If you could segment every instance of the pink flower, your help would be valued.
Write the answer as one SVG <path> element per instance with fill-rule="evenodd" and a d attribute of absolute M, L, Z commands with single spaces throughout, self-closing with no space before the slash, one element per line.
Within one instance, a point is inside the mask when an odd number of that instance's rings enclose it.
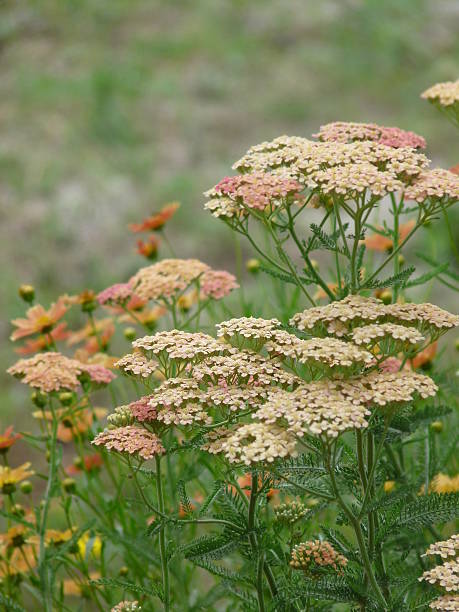
<path fill-rule="evenodd" d="M 131 285 L 128 283 L 118 283 L 111 286 L 100 292 L 97 296 L 98 303 L 102 305 L 107 303 L 114 304 L 122 304 L 128 301 L 131 297 L 133 293 Z"/>
<path fill-rule="evenodd" d="M 240 287 L 236 281 L 236 277 L 230 273 L 225 271 L 217 271 L 211 270 L 203 275 L 201 282 L 201 289 L 203 296 L 215 299 L 221 299 L 229 294 L 234 289 Z"/>
<path fill-rule="evenodd" d="M 105 385 L 110 383 L 115 377 L 115 376 L 110 370 L 99 364 L 87 364 L 83 366 L 84 370 L 89 376 L 92 382 Z"/>

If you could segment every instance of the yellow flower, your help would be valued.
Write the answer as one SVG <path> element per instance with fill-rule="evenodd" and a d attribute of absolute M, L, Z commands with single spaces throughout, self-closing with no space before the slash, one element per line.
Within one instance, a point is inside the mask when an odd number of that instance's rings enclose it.
<path fill-rule="evenodd" d="M 433 492 L 441 494 L 444 493 L 453 493 L 459 491 L 459 474 L 452 477 L 442 473 L 438 473 L 433 479 L 430 487 Z"/>
<path fill-rule="evenodd" d="M 100 558 L 102 546 L 102 540 L 98 535 L 90 537 L 89 532 L 85 532 L 80 538 L 77 543 L 79 554 L 85 559 L 87 555 L 91 555 L 96 559 Z"/>
<path fill-rule="evenodd" d="M 395 481 L 391 480 L 387 480 L 389 481 L 385 481 L 384 485 L 384 489 L 385 493 L 389 493 L 392 492 L 395 487 Z"/>
<path fill-rule="evenodd" d="M 11 468 L 7 466 L 0 465 L 0 493 L 7 494 L 14 492 L 16 484 L 24 480 L 35 473 L 29 470 L 31 463 L 27 462 L 16 468 Z"/>

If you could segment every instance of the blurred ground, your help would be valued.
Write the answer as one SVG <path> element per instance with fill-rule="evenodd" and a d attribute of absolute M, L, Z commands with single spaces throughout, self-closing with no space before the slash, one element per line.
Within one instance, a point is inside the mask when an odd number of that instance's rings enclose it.
<path fill-rule="evenodd" d="M 231 237 L 225 226 L 202 211 L 202 192 L 230 171 L 231 163 L 253 144 L 284 133 L 308 136 L 322 123 L 334 120 L 372 121 L 414 130 L 428 138 L 428 154 L 436 164 L 448 167 L 459 161 L 456 131 L 418 95 L 431 83 L 457 78 L 459 3 L 455 0 L 349 0 L 345 1 L 281 0 L 41 0 L 34 2 L 0 0 L 0 187 L 1 334 L 0 370 L 14 360 L 8 341 L 10 317 L 24 312 L 15 291 L 21 282 L 35 283 L 45 304 L 59 293 L 79 291 L 89 286 L 99 289 L 124 278 L 142 264 L 134 252 L 134 238 L 126 230 L 127 223 L 141 218 L 168 200 L 181 200 L 182 208 L 172 226 L 172 239 L 180 256 L 194 256 L 224 268 L 235 269 Z M 12 408 L 17 400 L 6 376 L 0 373 L 2 405 Z"/>

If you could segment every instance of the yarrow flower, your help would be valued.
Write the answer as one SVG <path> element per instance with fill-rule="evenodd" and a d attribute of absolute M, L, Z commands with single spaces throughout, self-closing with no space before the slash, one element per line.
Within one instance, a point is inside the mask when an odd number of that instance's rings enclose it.
<path fill-rule="evenodd" d="M 459 550 L 459 534 L 454 534 L 448 540 L 440 541 L 430 545 L 426 552 L 423 556 L 434 555 L 438 555 L 443 558 L 454 557 L 458 554 Z"/>
<path fill-rule="evenodd" d="M 232 412 L 237 412 L 248 408 L 254 409 L 260 406 L 267 397 L 267 389 L 262 386 L 233 386 L 224 385 L 220 386 L 213 386 L 201 395 L 200 401 L 210 409 L 214 407 L 219 408 L 223 408 Z"/>
<path fill-rule="evenodd" d="M 205 195 L 212 198 L 209 208 L 215 216 L 233 216 L 235 210 L 239 214 L 247 214 L 249 208 L 263 212 L 267 209 L 272 210 L 281 206 L 286 198 L 298 201 L 300 192 L 303 188 L 299 182 L 287 176 L 283 176 L 273 173 L 255 172 L 251 174 L 226 177 L 219 182 L 214 188 L 208 191 Z M 220 207 L 218 198 L 223 196 Z M 231 205 L 226 204 L 229 198 Z"/>
<path fill-rule="evenodd" d="M 319 133 L 312 135 L 322 141 L 328 141 L 345 143 L 362 140 L 368 140 L 377 142 L 394 148 L 405 147 L 419 148 L 423 149 L 427 146 L 424 138 L 410 131 L 406 131 L 396 127 L 386 127 L 371 123 L 339 122 L 333 122 L 321 126 Z"/>
<path fill-rule="evenodd" d="M 422 98 L 437 102 L 442 106 L 446 107 L 451 106 L 459 102 L 459 80 L 455 81 L 449 81 L 435 84 L 426 90 L 421 94 Z"/>
<path fill-rule="evenodd" d="M 133 293 L 131 285 L 128 283 L 118 283 L 109 287 L 102 291 L 97 295 L 97 299 L 98 303 L 102 305 L 107 304 L 124 304 L 132 297 Z"/>
<path fill-rule="evenodd" d="M 419 581 L 426 581 L 432 584 L 436 584 L 444 588 L 447 592 L 452 591 L 459 591 L 459 561 L 455 560 L 445 562 L 441 565 L 437 566 L 430 570 L 425 571 L 419 579 Z"/>
<path fill-rule="evenodd" d="M 144 460 L 152 459 L 155 455 L 163 454 L 165 451 L 160 439 L 154 434 L 142 428 L 131 425 L 112 429 L 108 429 L 98 434 L 91 444 L 98 446 L 102 445 L 109 450 L 114 450 L 122 454 L 134 455 Z"/>
<path fill-rule="evenodd" d="M 98 384 L 108 384 L 115 376 L 103 366 L 85 364 L 55 352 L 40 353 L 29 359 L 21 359 L 7 370 L 9 374 L 19 377 L 22 382 L 47 393 L 64 389 L 74 390 L 79 387 L 82 377 L 88 376 L 90 380 Z"/>
<path fill-rule="evenodd" d="M 140 605 L 139 605 L 138 601 L 131 601 L 125 600 L 120 602 L 111 609 L 111 612 L 134 612 L 141 609 Z"/>
<path fill-rule="evenodd" d="M 459 595 L 444 595 L 432 601 L 429 605 L 431 609 L 438 610 L 448 611 L 453 612 L 457 612 L 459 609 Z"/>
<path fill-rule="evenodd" d="M 284 429 L 275 425 L 260 423 L 249 423 L 234 429 L 217 429 L 208 434 L 208 441 L 201 448 L 212 454 L 223 454 L 230 463 L 242 463 L 246 465 L 250 465 L 265 461 L 271 463 L 278 458 L 293 457 L 297 455 L 296 446 L 296 438 Z"/>
<path fill-rule="evenodd" d="M 169 298 L 183 291 L 206 272 L 210 270 L 209 266 L 195 259 L 164 259 L 159 262 L 150 266 L 142 268 L 130 279 L 129 283 L 137 295 L 141 298 L 147 300 L 156 300 L 160 298 Z"/>
<path fill-rule="evenodd" d="M 366 417 L 370 414 L 370 410 L 362 403 L 357 400 L 352 401 L 327 381 L 320 381 L 302 385 L 292 392 L 276 389 L 269 394 L 267 402 L 260 407 L 254 415 L 255 418 L 269 424 L 285 424 L 288 431 L 300 436 L 307 432 L 316 435 L 324 434 L 328 437 L 334 438 L 346 430 L 367 428 L 368 424 Z"/>
<path fill-rule="evenodd" d="M 232 290 L 237 289 L 239 286 L 234 275 L 226 271 L 210 270 L 204 274 L 201 280 L 201 292 L 203 296 L 219 300 L 230 294 Z"/>
<path fill-rule="evenodd" d="M 423 202 L 428 199 L 436 201 L 446 199 L 455 201 L 459 200 L 459 176 L 447 170 L 437 168 L 424 171 L 405 189 L 405 199 L 410 200 L 414 200 L 417 202 Z"/>
<path fill-rule="evenodd" d="M 146 351 L 161 358 L 165 357 L 176 360 L 201 360 L 208 356 L 220 354 L 224 353 L 227 349 L 220 343 L 211 336 L 200 332 L 193 333 L 176 330 L 160 332 L 154 335 L 142 337 L 133 342 L 133 347 L 139 349 Z"/>
<path fill-rule="evenodd" d="M 143 378 L 146 378 L 152 375 L 158 368 L 158 364 L 156 361 L 148 359 L 144 354 L 137 350 L 136 352 L 127 354 L 117 361 L 116 360 L 115 366 L 126 373 Z"/>
<path fill-rule="evenodd" d="M 328 541 L 314 540 L 303 543 L 297 545 L 292 549 L 291 556 L 290 566 L 295 569 L 301 570 L 308 574 L 313 574 L 320 570 L 332 570 L 341 575 L 348 562 L 346 558 L 337 552 Z"/>
<path fill-rule="evenodd" d="M 383 323 L 381 324 L 372 324 L 356 328 L 352 334 L 352 340 L 357 344 L 371 345 L 387 338 L 397 341 L 405 345 L 416 344 L 421 342 L 425 339 L 416 328 L 406 327 L 405 326 L 391 323 Z"/>

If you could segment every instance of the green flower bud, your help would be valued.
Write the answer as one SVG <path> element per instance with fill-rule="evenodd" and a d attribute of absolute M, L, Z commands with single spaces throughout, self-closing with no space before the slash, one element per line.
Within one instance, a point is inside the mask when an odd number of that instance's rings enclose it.
<path fill-rule="evenodd" d="M 129 571 L 128 567 L 124 566 L 122 566 L 119 570 L 119 575 L 123 577 L 127 576 L 129 572 Z"/>
<path fill-rule="evenodd" d="M 431 430 L 436 433 L 440 433 L 442 432 L 444 427 L 442 421 L 433 421 L 430 425 Z"/>
<path fill-rule="evenodd" d="M 114 409 L 114 413 L 110 414 L 107 418 L 109 428 L 112 429 L 125 426 L 132 424 L 134 419 L 130 410 L 128 406 L 121 406 Z"/>
<path fill-rule="evenodd" d="M 18 291 L 19 295 L 24 301 L 28 303 L 32 303 L 35 297 L 35 290 L 33 286 L 28 284 L 24 284 L 20 286 Z"/>
<path fill-rule="evenodd" d="M 137 336 L 137 333 L 135 328 L 133 327 L 128 327 L 124 329 L 124 335 L 126 339 L 126 340 L 130 341 L 134 340 Z"/>
<path fill-rule="evenodd" d="M 46 406 L 47 400 L 47 396 L 39 391 L 35 391 L 31 394 L 30 398 L 31 400 L 37 407 L 42 408 Z"/>
<path fill-rule="evenodd" d="M 76 397 L 74 393 L 70 392 L 62 392 L 58 395 L 60 403 L 64 406 L 69 406 L 74 402 L 75 398 Z"/>
<path fill-rule="evenodd" d="M 23 494 L 29 494 L 31 493 L 33 489 L 33 485 L 31 481 L 25 480 L 20 485 L 20 489 Z"/>
<path fill-rule="evenodd" d="M 288 503 L 282 504 L 278 506 L 274 509 L 277 521 L 282 523 L 291 525 L 298 521 L 302 518 L 308 514 L 309 510 L 305 505 L 300 502 L 293 501 Z"/>
<path fill-rule="evenodd" d="M 62 485 L 63 487 L 65 492 L 70 493 L 70 494 L 75 493 L 76 489 L 76 483 L 75 479 L 71 478 L 66 478 L 62 481 Z"/>
<path fill-rule="evenodd" d="M 261 264 L 260 260 L 255 258 L 252 258 L 246 261 L 246 267 L 247 271 L 253 274 L 257 274 L 258 273 L 261 266 Z"/>

